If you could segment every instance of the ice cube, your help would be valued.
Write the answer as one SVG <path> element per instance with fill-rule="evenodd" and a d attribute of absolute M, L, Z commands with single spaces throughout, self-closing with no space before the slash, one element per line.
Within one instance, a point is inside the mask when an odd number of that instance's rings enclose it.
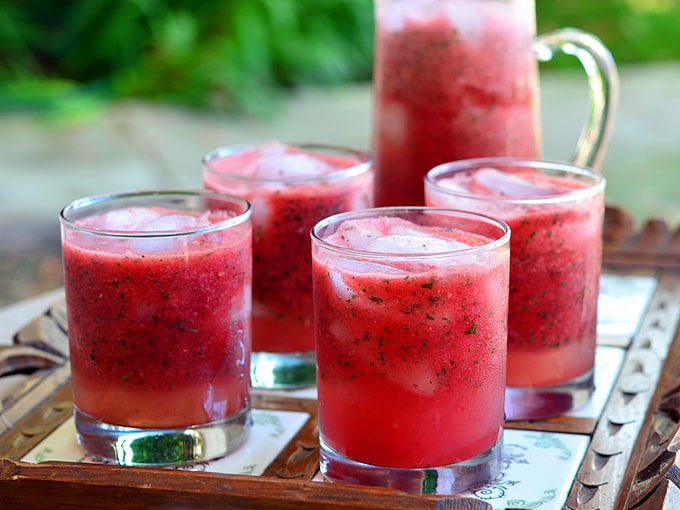
<path fill-rule="evenodd" d="M 427 29 L 428 24 L 441 24 L 442 20 L 449 22 L 444 18 L 447 14 L 446 5 L 451 2 L 442 2 L 439 0 L 419 0 L 415 2 L 393 2 L 390 6 L 389 10 L 396 11 L 395 7 L 400 6 L 403 10 L 401 15 L 404 19 L 403 23 L 409 26 L 415 25 L 415 29 L 420 29 L 425 25 Z"/>
<path fill-rule="evenodd" d="M 460 179 L 456 179 L 454 176 L 450 178 L 444 178 L 438 181 L 437 182 L 437 186 L 449 191 L 456 193 L 465 194 L 470 193 L 470 189 L 462 183 Z"/>
<path fill-rule="evenodd" d="M 269 225 L 269 221 L 271 214 L 271 210 L 269 205 L 269 201 L 265 193 L 253 193 L 248 199 L 251 201 L 252 221 L 256 229 L 257 227 L 265 228 Z"/>
<path fill-rule="evenodd" d="M 406 275 L 408 273 L 398 268 L 385 264 L 381 264 L 373 261 L 338 258 L 336 259 L 327 261 L 327 268 L 329 277 L 334 290 L 337 296 L 344 300 L 347 300 L 361 294 L 359 289 L 353 289 L 346 281 L 351 279 L 346 273 L 360 274 L 358 273 L 377 275 Z"/>
<path fill-rule="evenodd" d="M 351 248 L 355 250 L 370 251 L 369 247 L 372 240 L 383 235 L 383 232 L 379 229 L 377 225 L 369 222 L 359 221 L 342 223 L 333 237 L 336 244 L 346 247 Z"/>
<path fill-rule="evenodd" d="M 421 254 L 440 253 L 456 251 L 471 247 L 463 242 L 453 239 L 444 232 L 438 232 L 436 228 L 422 227 L 407 220 L 395 218 L 381 218 L 369 220 L 359 220 L 342 223 L 333 237 L 334 243 L 357 250 L 378 253 L 405 254 Z"/>
<path fill-rule="evenodd" d="M 485 24 L 484 25 L 485 16 L 479 11 L 484 7 L 476 0 L 465 2 L 443 2 L 447 5 L 448 17 L 454 26 L 456 32 L 460 34 L 460 37 L 467 45 L 478 44 L 481 38 Z M 491 8 L 497 8 L 495 1 Z"/>
<path fill-rule="evenodd" d="M 399 367 L 389 371 L 387 377 L 393 383 L 399 386 L 404 390 L 418 395 L 427 396 L 432 395 L 438 388 L 438 380 L 435 371 L 425 363 L 419 363 L 415 360 L 411 360 L 402 362 Z"/>
<path fill-rule="evenodd" d="M 369 245 L 369 251 L 383 253 L 406 254 L 426 254 L 441 253 L 457 251 L 471 247 L 469 245 L 450 239 L 446 239 L 430 236 L 414 235 L 397 235 L 391 234 L 372 240 Z"/>
<path fill-rule="evenodd" d="M 429 237 L 427 233 L 422 229 L 418 227 L 414 224 L 410 222 L 403 222 L 393 221 L 388 224 L 387 233 L 393 235 L 403 235 L 416 237 L 418 236 Z"/>
<path fill-rule="evenodd" d="M 186 236 L 176 237 L 158 237 L 153 236 L 149 237 L 138 237 L 127 239 L 128 251 L 135 255 L 167 255 L 175 253 L 179 253 L 186 249 L 187 245 L 187 241 Z"/>
<path fill-rule="evenodd" d="M 130 207 L 130 208 L 111 211 L 99 217 L 87 218 L 94 228 L 133 234 L 150 234 L 145 236 L 130 237 L 127 241 L 127 249 L 132 253 L 137 255 L 178 253 L 187 249 L 188 236 L 168 236 L 159 234 L 190 232 L 211 226 L 210 213 L 206 212 L 199 215 L 176 211 L 142 207 Z"/>
<path fill-rule="evenodd" d="M 554 191 L 550 185 L 537 182 L 528 177 L 523 177 L 517 174 L 500 171 L 494 168 L 485 168 L 475 172 L 475 180 L 488 190 L 495 194 L 508 197 L 517 198 L 537 198 L 550 196 L 554 195 Z M 540 175 L 537 173 L 531 175 Z"/>
<path fill-rule="evenodd" d="M 159 218 L 162 215 L 156 210 L 144 207 L 130 207 L 125 209 L 118 209 L 110 211 L 104 214 L 90 217 L 82 222 L 87 226 L 93 228 L 104 230 L 126 232 L 131 232 L 138 231 L 145 224 Z"/>
<path fill-rule="evenodd" d="M 377 20 L 381 31 L 392 32 L 397 32 L 403 30 L 405 13 L 404 8 L 404 2 L 394 2 L 388 6 L 384 6 L 378 4 Z"/>
<path fill-rule="evenodd" d="M 255 153 L 259 155 L 260 158 L 275 157 L 281 156 L 289 151 L 289 147 L 287 145 L 277 141 L 268 141 L 270 142 L 265 142 L 259 145 L 255 148 Z"/>
<path fill-rule="evenodd" d="M 346 284 L 342 277 L 341 273 L 331 268 L 331 263 L 328 266 L 328 272 L 330 280 L 336 295 L 344 300 L 349 300 L 353 297 L 354 293 L 350 287 Z"/>
<path fill-rule="evenodd" d="M 261 147 L 260 152 L 260 158 L 257 164 L 257 176 L 261 178 L 273 179 L 282 178 L 293 178 L 316 177 L 325 175 L 335 171 L 335 167 L 331 166 L 325 161 L 306 153 L 300 152 L 280 143 L 270 143 Z"/>
<path fill-rule="evenodd" d="M 209 213 L 207 212 L 200 215 L 194 215 L 176 211 L 168 211 L 147 207 L 130 207 L 123 209 L 116 209 L 103 214 L 89 217 L 79 222 L 84 226 L 95 229 L 119 232 L 185 232 L 210 226 Z"/>
<path fill-rule="evenodd" d="M 139 230 L 145 232 L 185 232 L 202 229 L 211 225 L 209 218 L 209 214 L 207 212 L 199 216 L 186 214 L 169 214 L 160 216 L 139 226 Z"/>
<path fill-rule="evenodd" d="M 391 275 L 405 275 L 410 273 L 387 263 L 381 263 L 376 261 L 363 259 L 362 260 L 338 258 L 328 263 L 329 271 L 334 270 L 339 272 L 343 271 L 346 272 L 366 274 Z"/>

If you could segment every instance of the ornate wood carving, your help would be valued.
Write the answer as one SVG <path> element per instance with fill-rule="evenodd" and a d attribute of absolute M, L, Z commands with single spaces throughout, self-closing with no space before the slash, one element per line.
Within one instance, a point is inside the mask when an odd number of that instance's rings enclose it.
<path fill-rule="evenodd" d="M 571 509 L 585 509 L 629 508 L 626 495 L 633 490 L 627 472 L 630 466 L 636 465 L 645 453 L 638 445 L 638 439 L 649 435 L 646 431 L 662 421 L 650 419 L 650 409 L 663 374 L 665 379 L 668 375 L 664 371 L 665 359 L 677 337 L 677 326 L 680 319 L 680 273 L 674 274 L 670 273 L 661 276 L 656 292 L 641 326 L 628 351 L 618 379 L 596 429 L 569 496 L 567 506 Z M 674 412 L 680 412 L 680 406 Z"/>

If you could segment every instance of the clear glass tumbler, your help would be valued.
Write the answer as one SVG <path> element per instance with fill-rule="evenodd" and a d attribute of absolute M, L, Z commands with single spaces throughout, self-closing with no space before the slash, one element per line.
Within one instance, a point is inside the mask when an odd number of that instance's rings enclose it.
<path fill-rule="evenodd" d="M 309 231 L 318 220 L 336 213 L 373 206 L 373 176 L 370 156 L 365 152 L 343 147 L 314 144 L 288 145 L 276 142 L 218 148 L 203 157 L 203 178 L 205 187 L 242 196 L 253 204 L 253 353 L 251 367 L 251 383 L 256 388 L 291 388 L 313 386 L 315 381 L 311 262 Z"/>
<path fill-rule="evenodd" d="M 414 493 L 454 494 L 488 482 L 499 473 L 501 459 L 506 362 L 509 261 L 509 229 L 505 223 L 473 213 L 423 208 L 379 208 L 336 215 L 319 222 L 312 231 L 319 430 L 321 451 L 321 473 L 331 481 L 390 487 Z"/>
<path fill-rule="evenodd" d="M 249 363 L 251 348 L 251 287 L 252 273 L 250 205 L 245 199 L 200 191 L 143 191 L 82 198 L 63 208 L 60 217 L 75 418 L 78 442 L 88 454 L 125 465 L 166 465 L 207 460 L 225 455 L 245 441 L 250 424 Z"/>
<path fill-rule="evenodd" d="M 566 163 L 503 158 L 485 158 L 446 163 L 432 169 L 425 177 L 425 201 L 429 206 L 452 207 L 479 212 L 504 220 L 511 228 L 511 254 L 506 411 L 508 419 L 532 419 L 559 415 L 583 405 L 593 393 L 598 293 L 601 264 L 605 179 L 595 170 Z"/>

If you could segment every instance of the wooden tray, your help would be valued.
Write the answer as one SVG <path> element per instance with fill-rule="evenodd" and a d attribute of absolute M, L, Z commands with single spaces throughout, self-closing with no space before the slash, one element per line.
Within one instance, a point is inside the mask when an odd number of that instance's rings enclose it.
<path fill-rule="evenodd" d="M 477 498 L 410 495 L 388 489 L 317 482 L 319 462 L 315 400 L 255 393 L 252 400 L 255 409 L 298 410 L 309 414 L 309 419 L 259 476 L 228 475 L 149 468 L 134 468 L 86 463 L 51 462 L 32 464 L 19 460 L 73 414 L 67 358 L 66 319 L 63 304 L 58 303 L 41 316 L 28 323 L 14 338 L 11 370 L 34 370 L 0 415 L 0 499 L 3 508 L 85 507 L 92 508 L 250 508 L 255 509 L 322 508 L 394 509 L 405 508 L 484 509 L 491 507 Z M 680 508 L 680 469 L 674 466 L 680 441 L 680 356 L 680 229 L 670 230 L 663 221 L 651 220 L 638 230 L 624 210 L 608 206 L 605 219 L 604 246 L 604 266 L 607 272 L 655 276 L 658 284 L 642 320 L 625 353 L 623 364 L 600 419 L 564 417 L 528 422 L 506 422 L 506 428 L 584 434 L 591 439 L 569 492 L 566 507 L 576 509 Z"/>

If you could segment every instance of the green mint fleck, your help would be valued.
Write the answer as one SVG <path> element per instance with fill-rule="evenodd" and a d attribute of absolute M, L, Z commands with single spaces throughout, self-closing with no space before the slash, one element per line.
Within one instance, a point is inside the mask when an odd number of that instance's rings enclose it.
<path fill-rule="evenodd" d="M 169 297 L 169 293 L 167 292 L 163 292 L 162 291 L 161 296 L 163 299 L 167 299 Z"/>
<path fill-rule="evenodd" d="M 425 283 L 420 286 L 423 288 L 428 289 L 432 289 L 433 287 L 433 283 L 431 282 L 429 283 Z"/>
<path fill-rule="evenodd" d="M 468 335 L 472 335 L 476 334 L 476 324 L 473 322 L 470 327 L 464 334 Z"/>

